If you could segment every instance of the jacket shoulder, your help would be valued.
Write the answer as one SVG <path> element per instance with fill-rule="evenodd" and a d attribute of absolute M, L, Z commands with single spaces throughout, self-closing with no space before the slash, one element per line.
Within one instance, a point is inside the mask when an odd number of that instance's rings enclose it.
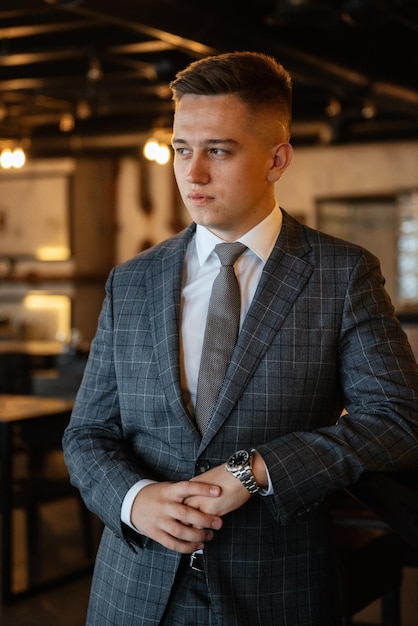
<path fill-rule="evenodd" d="M 295 218 L 282 209 L 283 217 L 283 224 L 282 229 L 287 241 L 295 243 L 309 247 L 314 254 L 332 253 L 338 256 L 350 257 L 358 259 L 363 257 L 373 264 L 379 263 L 377 257 L 367 249 L 357 244 L 303 224 Z"/>
<path fill-rule="evenodd" d="M 175 235 L 144 250 L 127 260 L 117 265 L 113 268 L 112 272 L 117 274 L 132 271 L 136 269 L 140 266 L 142 270 L 148 265 L 157 260 L 168 260 L 180 253 L 184 253 L 195 231 L 195 225 L 191 225 Z"/>

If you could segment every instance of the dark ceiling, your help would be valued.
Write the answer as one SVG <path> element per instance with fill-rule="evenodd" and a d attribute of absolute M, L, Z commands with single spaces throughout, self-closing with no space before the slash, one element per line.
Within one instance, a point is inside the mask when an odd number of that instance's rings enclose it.
<path fill-rule="evenodd" d="M 102 153 L 109 150 L 130 151 L 137 149 L 139 137 L 153 126 L 170 127 L 172 119 L 172 106 L 168 84 L 177 71 L 196 58 L 219 52 L 239 50 L 257 50 L 274 55 L 292 73 L 294 84 L 294 113 L 293 144 L 308 145 L 418 138 L 418 0 L 213 0 L 202 3 L 195 0 L 0 0 L 0 143 L 6 139 L 22 139 L 29 146 L 32 156 L 45 156 Z M 59 129 L 64 114 L 74 115 L 75 127 L 66 133 Z"/>

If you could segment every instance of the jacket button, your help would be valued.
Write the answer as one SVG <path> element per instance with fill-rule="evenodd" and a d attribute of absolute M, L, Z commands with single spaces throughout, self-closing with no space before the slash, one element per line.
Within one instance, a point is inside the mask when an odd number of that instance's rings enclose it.
<path fill-rule="evenodd" d="M 203 459 L 199 459 L 195 464 L 195 475 L 203 474 L 204 473 L 210 469 L 210 464 L 208 460 Z"/>

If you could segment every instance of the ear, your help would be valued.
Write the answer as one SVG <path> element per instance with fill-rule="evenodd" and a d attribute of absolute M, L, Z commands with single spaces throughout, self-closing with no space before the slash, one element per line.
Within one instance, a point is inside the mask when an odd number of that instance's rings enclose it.
<path fill-rule="evenodd" d="M 293 149 L 290 143 L 281 143 L 273 147 L 272 152 L 273 156 L 273 160 L 270 168 L 268 172 L 268 182 L 277 182 L 280 178 L 288 166 L 291 162 L 293 154 Z"/>

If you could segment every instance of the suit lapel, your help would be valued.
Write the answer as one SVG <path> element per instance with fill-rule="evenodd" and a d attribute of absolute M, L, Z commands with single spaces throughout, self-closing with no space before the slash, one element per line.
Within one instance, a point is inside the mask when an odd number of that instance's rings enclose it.
<path fill-rule="evenodd" d="M 311 275 L 313 268 L 305 257 L 310 250 L 304 227 L 284 212 L 281 232 L 273 251 L 265 266 L 260 282 L 240 333 L 211 422 L 200 443 L 200 451 L 204 449 L 222 425 L 241 395 L 253 373 Z M 184 257 L 189 241 L 195 229 L 191 227 L 170 241 L 169 246 L 153 258 L 147 271 L 147 294 L 149 301 L 150 324 L 162 388 L 170 405 L 189 433 L 199 443 L 200 436 L 183 404 L 180 386 L 180 358 L 179 333 L 181 293 Z"/>
<path fill-rule="evenodd" d="M 169 242 L 169 248 L 164 248 L 161 254 L 154 257 L 147 271 L 147 295 L 149 303 L 150 325 L 153 336 L 153 342 L 162 388 L 173 411 L 173 416 L 179 416 L 186 428 L 198 441 L 200 437 L 184 406 L 181 394 L 180 381 L 180 354 L 179 333 L 181 293 L 184 257 L 187 247 L 195 228 L 192 226 Z"/>
<path fill-rule="evenodd" d="M 266 264 L 252 303 L 245 319 L 209 426 L 202 440 L 202 447 L 205 447 L 219 429 L 242 394 L 253 373 L 311 275 L 313 270 L 312 265 L 304 258 L 310 250 L 310 246 L 306 239 L 304 227 L 284 213 L 284 217 L 281 232 L 273 250 Z"/>

